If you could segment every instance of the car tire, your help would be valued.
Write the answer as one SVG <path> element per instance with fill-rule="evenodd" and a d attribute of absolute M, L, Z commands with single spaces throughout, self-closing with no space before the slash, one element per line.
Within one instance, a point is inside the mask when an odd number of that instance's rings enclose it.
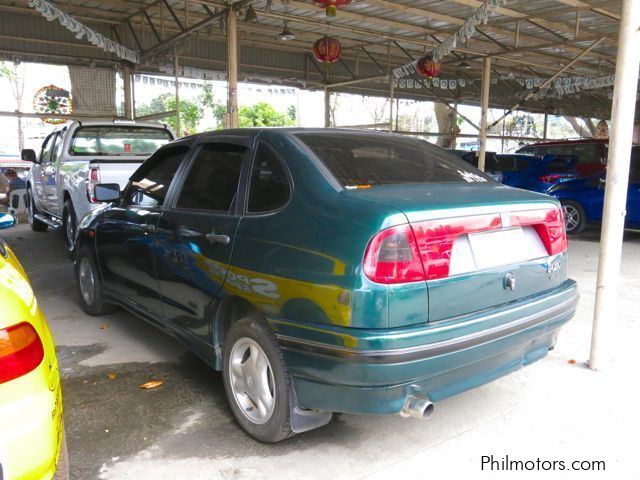
<path fill-rule="evenodd" d="M 66 433 L 63 426 L 63 430 L 61 443 L 58 461 L 56 467 L 56 471 L 52 479 L 53 480 L 68 480 L 70 477 L 69 458 L 66 437 Z"/>
<path fill-rule="evenodd" d="M 38 232 L 43 232 L 48 229 L 48 225 L 45 223 L 38 220 L 35 216 L 38 212 L 33 197 L 31 188 L 27 188 L 27 213 L 28 221 L 31 226 L 31 230 Z"/>
<path fill-rule="evenodd" d="M 572 200 L 562 200 L 561 203 L 565 220 L 565 226 L 567 234 L 572 235 L 581 233 L 586 228 L 586 215 L 583 207 L 578 203 Z"/>
<path fill-rule="evenodd" d="M 62 215 L 62 222 L 65 247 L 68 255 L 71 259 L 75 259 L 75 252 L 76 248 L 75 241 L 75 237 L 77 225 L 77 220 L 74 208 L 70 199 L 67 199 L 64 203 Z"/>
<path fill-rule="evenodd" d="M 237 321 L 231 328 L 225 340 L 223 348 L 223 380 L 228 401 L 235 418 L 245 432 L 257 440 L 267 443 L 276 443 L 293 435 L 290 418 L 291 380 L 282 352 L 275 337 L 264 320 L 257 316 L 249 316 Z"/>
<path fill-rule="evenodd" d="M 94 260 L 91 254 L 87 249 L 82 249 L 78 254 L 75 265 L 75 269 L 76 283 L 82 309 L 88 314 L 94 316 L 98 316 L 108 314 L 114 312 L 118 307 L 104 300 L 102 281 Z"/>

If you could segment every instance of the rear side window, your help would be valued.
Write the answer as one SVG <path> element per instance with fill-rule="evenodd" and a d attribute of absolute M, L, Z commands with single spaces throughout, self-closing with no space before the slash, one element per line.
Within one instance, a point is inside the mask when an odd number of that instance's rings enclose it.
<path fill-rule="evenodd" d="M 297 136 L 324 164 L 340 184 L 346 188 L 365 188 L 378 185 L 427 183 L 446 183 L 491 182 L 490 178 L 466 162 L 443 150 L 422 140 L 391 135 L 348 133 L 323 133 L 300 133 Z"/>
<path fill-rule="evenodd" d="M 125 194 L 124 201 L 124 206 L 133 205 L 147 207 L 149 208 L 161 206 L 164 202 L 168 190 L 171 182 L 183 158 L 190 149 L 186 146 L 177 146 L 159 151 L 140 167 L 131 178 L 130 183 Z"/>
<path fill-rule="evenodd" d="M 573 152 L 568 152 L 574 154 L 578 156 L 580 163 L 601 163 L 601 151 L 598 144 L 594 143 L 586 143 L 584 144 L 576 144 L 574 147 Z"/>
<path fill-rule="evenodd" d="M 134 155 L 147 156 L 155 152 L 158 148 L 172 140 L 171 135 L 167 130 L 159 128 L 128 126 L 89 126 L 77 128 L 73 135 L 69 149 L 69 155 L 113 156 L 117 155 L 130 156 Z"/>
<path fill-rule="evenodd" d="M 223 212 L 228 213 L 233 205 L 237 193 L 241 169 L 246 148 L 230 144 L 204 144 L 198 153 L 183 186 L 176 205 L 177 208 Z"/>
<path fill-rule="evenodd" d="M 289 199 L 290 193 L 290 185 L 282 163 L 273 150 L 266 143 L 260 143 L 257 150 L 252 171 L 249 197 L 248 212 L 253 213 L 267 212 L 275 210 L 285 205 Z"/>

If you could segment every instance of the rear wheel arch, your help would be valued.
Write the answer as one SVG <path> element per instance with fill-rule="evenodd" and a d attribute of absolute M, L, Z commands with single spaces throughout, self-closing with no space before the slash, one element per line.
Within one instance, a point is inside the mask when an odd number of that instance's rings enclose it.
<path fill-rule="evenodd" d="M 213 336 L 214 345 L 216 352 L 216 357 L 215 362 L 216 368 L 220 369 L 222 364 L 222 359 L 221 354 L 225 339 L 234 322 L 238 321 L 243 318 L 250 315 L 263 316 L 262 312 L 252 303 L 245 299 L 237 296 L 228 296 L 219 305 L 214 315 Z"/>

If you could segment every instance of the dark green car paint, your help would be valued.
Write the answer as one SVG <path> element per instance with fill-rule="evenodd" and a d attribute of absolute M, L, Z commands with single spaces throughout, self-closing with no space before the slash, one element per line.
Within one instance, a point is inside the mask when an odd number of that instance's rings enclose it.
<path fill-rule="evenodd" d="M 363 275 L 362 262 L 368 241 L 382 229 L 421 220 L 510 209 L 558 206 L 550 197 L 505 187 L 495 183 L 400 185 L 346 191 L 295 135 L 296 129 L 251 129 L 199 135 L 188 140 L 194 152 L 199 143 L 239 138 L 247 146 L 263 140 L 277 152 L 287 167 L 292 195 L 284 207 L 264 214 L 246 214 L 249 164 L 245 165 L 232 225 L 224 231 L 232 238 L 224 256 L 211 253 L 184 234 L 184 227 L 202 233 L 217 222 L 206 214 L 182 213 L 172 207 L 182 175 L 177 173 L 164 206 L 157 209 L 153 235 L 140 233 L 140 220 L 122 205 L 113 205 L 87 215 L 79 227 L 79 245 L 92 250 L 103 274 L 111 268 L 122 268 L 105 262 L 115 250 L 125 248 L 130 270 L 140 269 L 133 280 L 119 271 L 110 298 L 179 338 L 212 366 L 220 369 L 220 313 L 232 298 L 240 298 L 262 311 L 281 343 L 299 402 L 302 408 L 359 413 L 398 413 L 408 395 L 419 391 L 435 401 L 480 385 L 541 358 L 554 346 L 559 327 L 573 315 L 577 296 L 575 282 L 567 279 L 566 252 L 553 259 L 562 265 L 551 277 L 548 272 L 550 259 L 526 262 L 518 265 L 435 280 L 393 285 L 376 284 Z M 401 352 L 451 342 L 449 350 L 436 349 L 425 355 L 403 356 Z M 513 272 L 518 279 L 518 289 L 510 292 L 502 286 L 506 272 Z M 127 237 L 114 238 L 110 247 L 100 245 L 117 226 Z M 492 337 L 485 335 L 490 329 L 513 324 L 514 328 Z M 153 257 L 153 264 L 134 256 L 137 250 Z M 456 345 L 455 339 L 480 339 Z M 534 320 L 518 324 L 522 318 Z"/>

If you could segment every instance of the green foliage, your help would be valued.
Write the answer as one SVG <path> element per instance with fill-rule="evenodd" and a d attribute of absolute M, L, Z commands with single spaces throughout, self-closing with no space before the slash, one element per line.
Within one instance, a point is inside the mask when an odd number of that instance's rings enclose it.
<path fill-rule="evenodd" d="M 199 121 L 203 118 L 203 110 L 197 102 L 185 99 L 180 99 L 180 126 L 181 132 L 175 132 L 179 135 L 196 133 Z M 142 105 L 136 108 L 136 116 L 141 116 L 168 111 L 172 111 L 176 109 L 176 96 L 170 93 L 166 93 L 154 98 L 149 105 Z M 165 122 L 175 131 L 176 129 L 176 119 L 175 115 L 166 117 Z"/>
<path fill-rule="evenodd" d="M 226 106 L 216 102 L 213 90 L 213 85 L 209 82 L 205 82 L 202 92 L 198 99 L 203 108 L 207 108 L 211 110 L 212 114 L 216 121 L 215 129 L 222 129 L 224 124 L 224 116 L 226 112 Z"/>
<path fill-rule="evenodd" d="M 9 66 L 8 62 L 0 62 L 0 77 L 2 77 L 6 78 L 12 82 L 15 78 L 17 74 L 16 67 L 14 63 L 12 66 Z"/>
<path fill-rule="evenodd" d="M 250 106 L 241 106 L 239 109 L 239 125 L 241 128 L 252 127 L 288 126 L 295 125 L 295 119 L 291 118 L 290 114 L 285 114 L 278 112 L 270 105 L 264 102 L 260 102 Z"/>

